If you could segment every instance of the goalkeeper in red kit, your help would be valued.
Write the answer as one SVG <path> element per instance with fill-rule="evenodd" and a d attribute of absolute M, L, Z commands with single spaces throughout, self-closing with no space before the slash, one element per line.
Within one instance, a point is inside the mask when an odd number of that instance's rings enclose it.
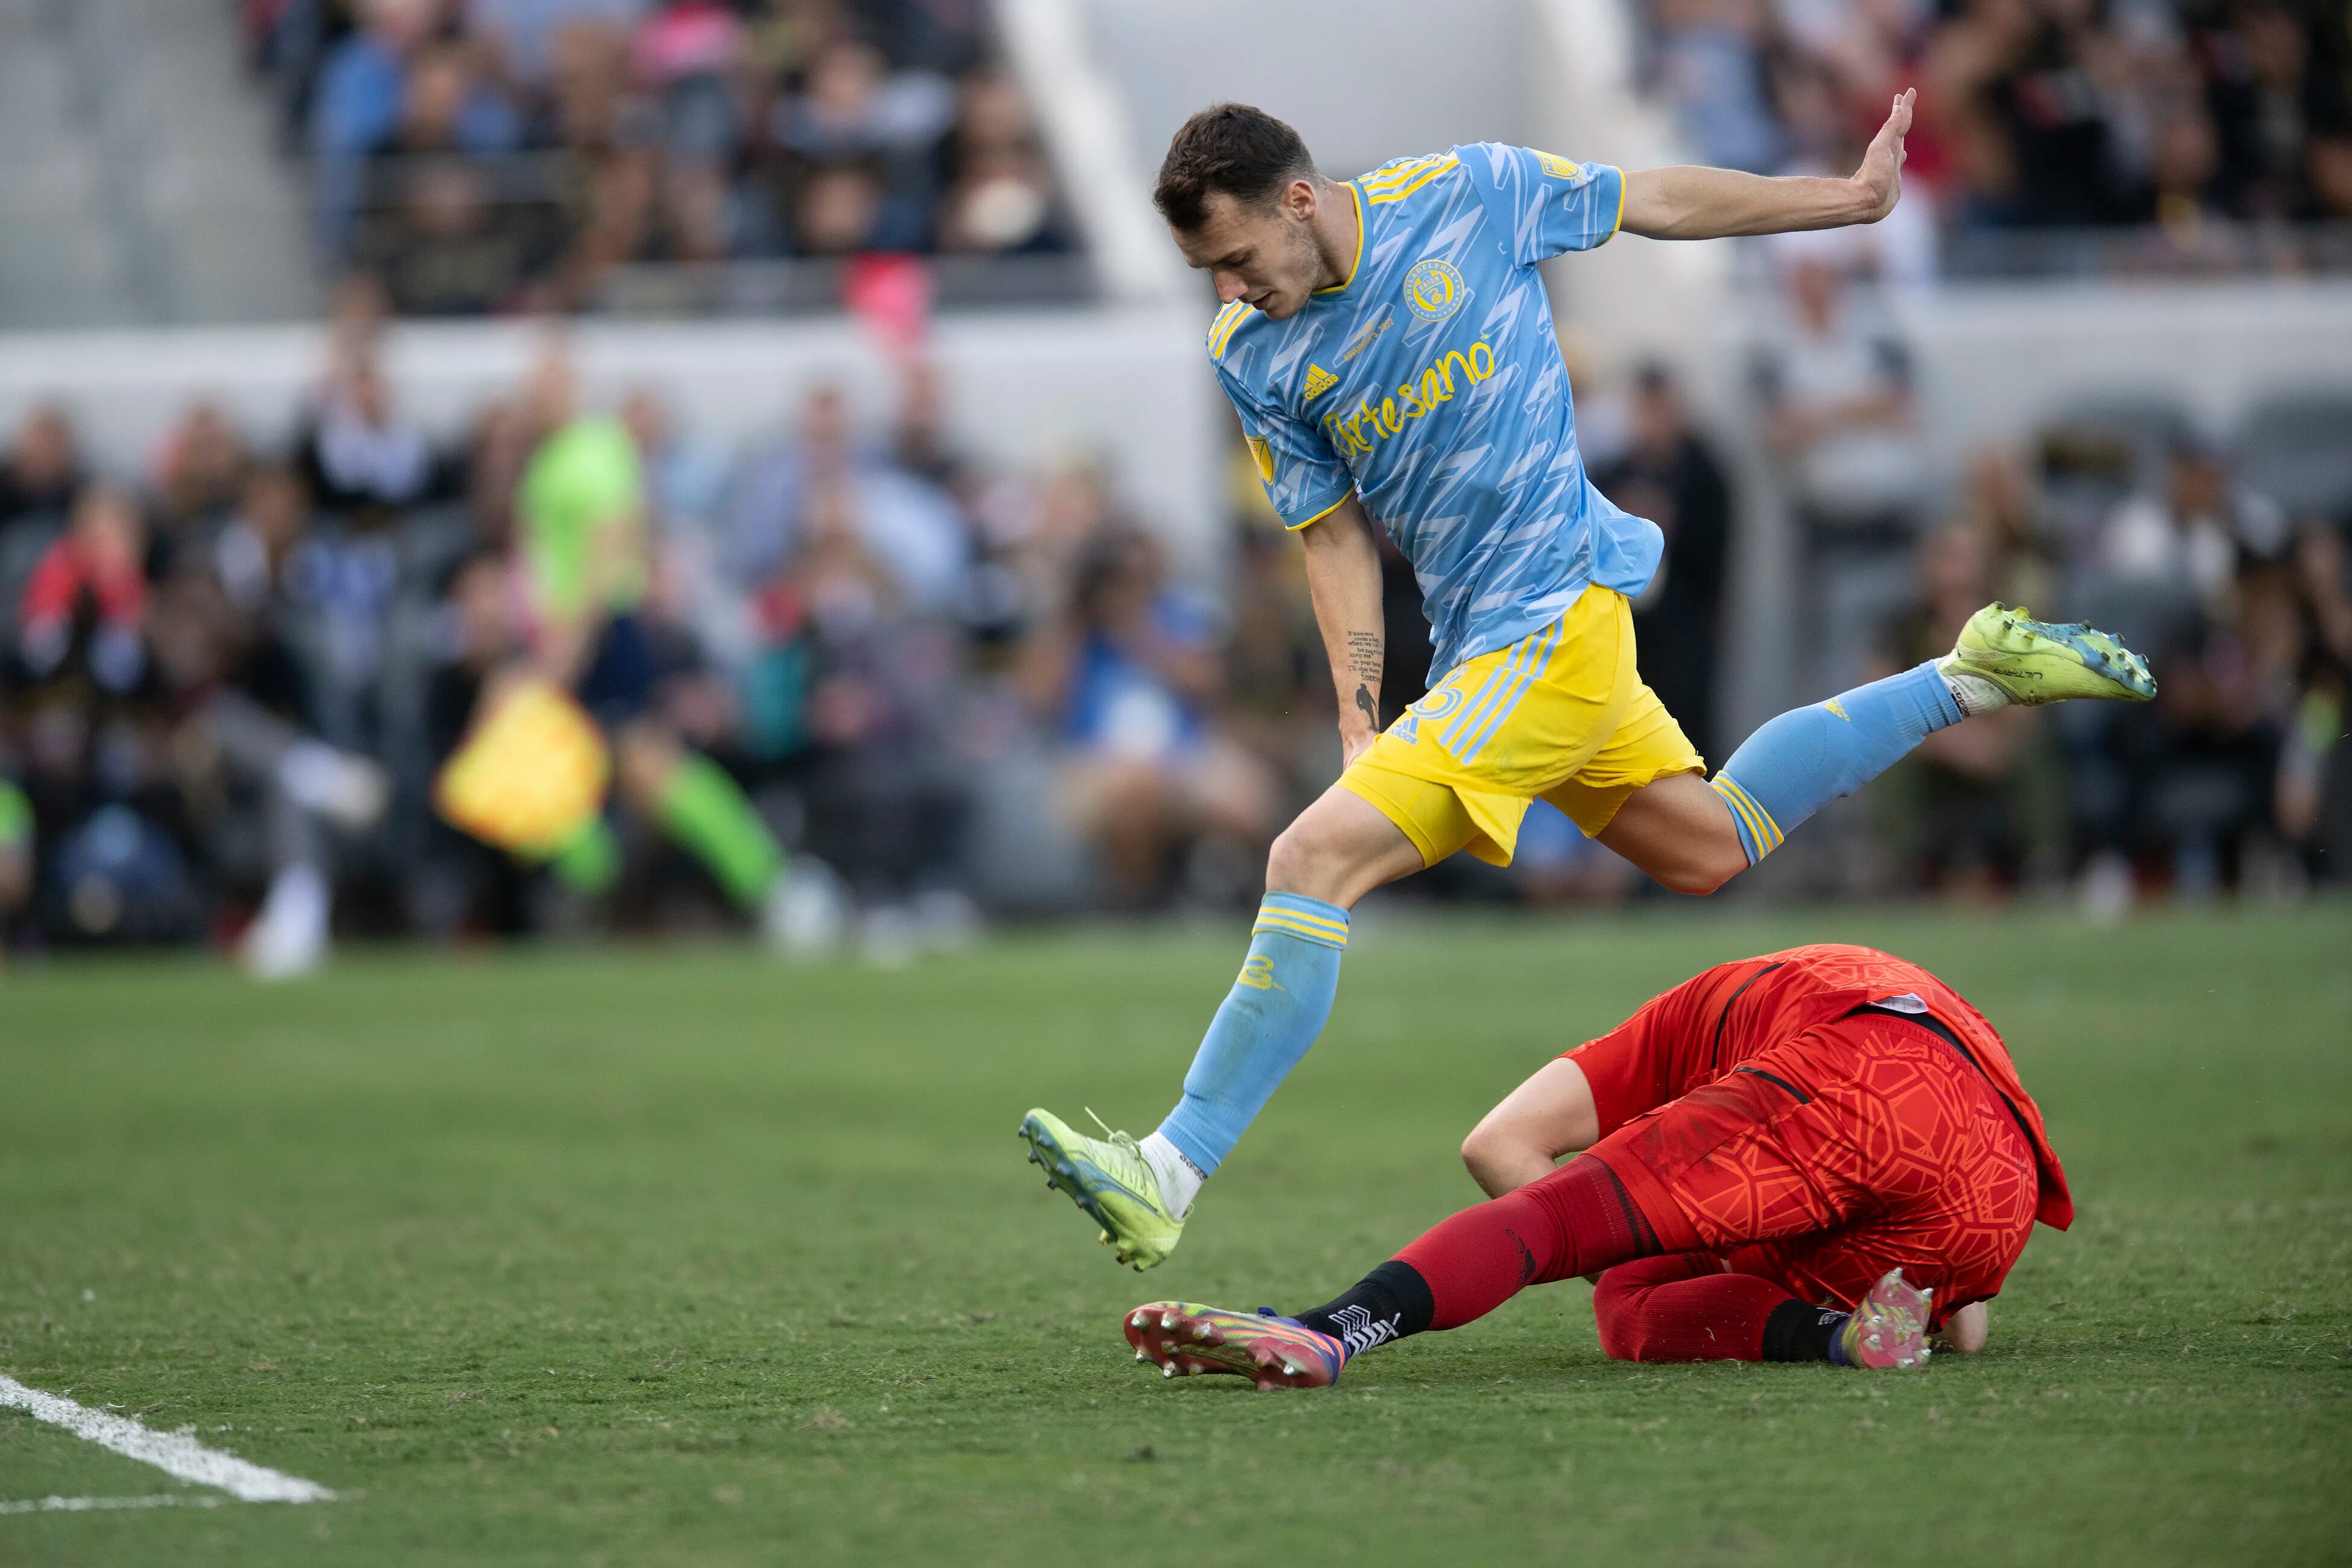
<path fill-rule="evenodd" d="M 1405 1335 L 1466 1325 L 1532 1284 L 1591 1276 L 1601 1345 L 1612 1358 L 1638 1361 L 1819 1361 L 1874 1369 L 1924 1364 L 1932 1337 L 1962 1351 L 1982 1346 L 1985 1311 L 2038 1221 L 2063 1230 L 2074 1215 L 2063 1170 L 1999 1034 L 1970 1005 L 1921 967 L 1864 947 L 1824 943 L 1719 965 L 1653 999 L 1623 1025 L 1548 1064 L 1487 1115 L 1463 1146 L 1465 1162 L 1493 1199 L 1445 1219 L 1336 1300 L 1290 1317 L 1162 1300 L 1130 1310 L 1122 1326 L 1137 1354 L 1171 1376 L 1235 1372 L 1265 1387 L 1328 1385 L 1352 1356 Z"/>

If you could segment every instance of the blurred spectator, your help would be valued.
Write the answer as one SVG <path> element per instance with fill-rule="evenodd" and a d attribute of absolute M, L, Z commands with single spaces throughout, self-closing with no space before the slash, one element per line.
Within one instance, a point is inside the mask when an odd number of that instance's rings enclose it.
<path fill-rule="evenodd" d="M 1703 161 L 1760 172 L 1846 172 L 1896 91 L 1920 87 L 1906 181 L 1950 226 L 1961 271 L 2300 268 L 2306 253 L 2293 237 L 2246 226 L 2352 216 L 2352 24 L 2339 9 L 2274 0 L 2190 5 L 2164 0 L 1965 0 L 1937 6 L 1893 0 L 1646 0 L 1645 78 L 1675 113 L 1685 140 Z"/>
<path fill-rule="evenodd" d="M 804 254 L 819 257 L 845 256 L 879 247 L 887 247 L 889 231 L 885 226 L 885 200 L 880 182 L 865 168 L 853 163 L 818 169 L 803 182 L 793 214 L 793 232 L 798 248 Z"/>
<path fill-rule="evenodd" d="M 2299 549 L 2287 516 L 2273 502 L 2231 479 L 2225 452 L 2193 434 L 2174 444 L 2158 491 L 2130 496 L 2106 521 L 2078 590 L 2095 614 L 2149 652 L 2161 693 L 2149 710 L 2112 712 L 2072 728 L 2077 811 L 2091 858 L 2085 875 L 2086 897 L 2102 913 L 2126 909 L 2141 885 L 2202 898 L 2260 870 L 2290 844 L 2313 853 L 2323 840 L 2321 806 L 2341 717 L 2331 717 L 2331 648 L 2344 587 L 2304 565 L 2326 554 L 2327 543 Z"/>
<path fill-rule="evenodd" d="M 305 479 L 322 508 L 338 513 L 367 509 L 396 510 L 418 503 L 432 490 L 436 479 L 433 455 L 421 431 L 395 416 L 388 385 L 372 353 L 347 351 L 296 439 Z"/>
<path fill-rule="evenodd" d="M 1992 598 L 2021 609 L 2059 604 L 2062 562 L 2045 503 L 2032 474 L 2017 453 L 1999 447 L 1988 447 L 1974 454 L 1968 463 L 1957 521 L 1979 532 L 1989 554 L 1987 586 Z"/>
<path fill-rule="evenodd" d="M 2032 710 L 2011 707 L 1936 732 L 1883 779 L 1871 799 L 1898 887 L 1910 890 L 1937 887 L 1978 897 L 1995 895 L 2030 879 L 2047 881 L 2061 870 L 2063 834 L 2055 764 Z M 1994 540 L 1978 525 L 1963 521 L 1937 529 L 1919 543 L 1916 596 L 1883 628 L 1875 679 L 1948 652 L 1963 624 L 1992 596 Z"/>
<path fill-rule="evenodd" d="M 1147 535 L 1113 528 L 1094 536 L 1081 556 L 1065 618 L 1037 641 L 1026 678 L 1034 700 L 1057 718 L 1069 749 L 1060 797 L 1071 822 L 1096 848 L 1113 900 L 1125 908 L 1152 903 L 1179 876 L 1230 892 L 1253 879 L 1274 829 L 1278 799 L 1265 765 L 1232 741 L 1216 719 L 1222 682 L 1209 614 L 1167 585 L 1161 552 Z"/>
<path fill-rule="evenodd" d="M 262 468 L 247 481 L 241 514 L 224 531 L 211 561 L 190 557 L 161 585 L 150 621 L 152 645 L 177 724 L 172 741 L 180 784 L 210 873 L 232 880 L 239 869 L 224 852 L 236 838 L 223 824 L 227 791 L 246 792 L 258 802 L 261 832 L 254 868 L 266 881 L 265 897 L 240 942 L 241 960 L 259 978 L 286 979 L 315 969 L 326 952 L 333 902 L 333 834 L 363 835 L 373 827 L 390 802 L 391 780 L 370 756 L 324 744 L 313 731 L 315 697 L 301 652 L 290 639 L 292 609 L 282 595 L 284 568 L 295 558 L 309 508 L 299 480 L 281 468 Z"/>
<path fill-rule="evenodd" d="M 653 7 L 649 0 L 463 0 L 465 24 L 469 30 L 495 47 L 500 62 L 516 81 L 533 87 L 543 82 L 554 68 L 557 35 L 569 25 L 598 22 L 617 29 L 629 27 Z"/>
<path fill-rule="evenodd" d="M 1770 15 L 1762 0 L 1656 0 L 1652 12 L 1655 35 L 1651 68 L 1654 81 L 1675 110 L 1681 132 L 1704 163 L 1760 174 L 1776 172 L 1787 144 L 1767 98 L 1763 58 Z"/>
<path fill-rule="evenodd" d="M 1311 799 L 1333 764 L 1332 686 L 1306 585 L 1301 553 L 1277 524 L 1244 526 L 1239 530 L 1224 659 L 1227 721 L 1235 740 L 1272 767 L 1288 799 Z M 1264 498 L 1252 471 L 1250 494 Z"/>
<path fill-rule="evenodd" d="M 425 679 L 423 744 L 429 770 L 436 773 L 459 750 L 492 680 L 523 655 L 518 595 L 508 561 L 497 551 L 484 549 L 460 559 L 441 586 L 436 634 Z M 411 881 L 408 904 L 421 931 L 436 938 L 483 932 L 504 935 L 526 932 L 532 923 L 530 867 L 467 836 L 435 817 L 425 826 L 424 849 Z"/>
<path fill-rule="evenodd" d="M 2341 881 L 2352 872 L 2352 747 L 2346 719 L 2352 710 L 2352 557 L 2341 531 L 2317 521 L 2301 531 L 2282 582 L 2283 614 L 2262 605 L 2249 611 L 2250 624 L 2276 627 L 2276 636 L 2263 639 L 2263 651 L 2275 651 L 2265 674 L 2278 686 L 2288 732 L 2281 761 L 2277 809 L 2281 828 L 2315 878 Z"/>
<path fill-rule="evenodd" d="M 35 871 L 33 808 L 29 797 L 13 782 L 0 776 L 0 957 L 4 957 L 18 922 L 32 899 Z"/>
<path fill-rule="evenodd" d="M 1826 261 L 1808 256 L 1786 274 L 1787 310 L 1759 364 L 1769 446 L 1787 468 L 1792 496 L 1815 544 L 1832 538 L 1891 541 L 1907 537 L 1918 507 L 1925 468 L 1907 350 L 1889 328 L 1870 323 L 1848 288 Z"/>
<path fill-rule="evenodd" d="M 393 134 L 373 148 L 362 181 L 363 211 L 352 243 L 351 258 L 381 284 L 394 308 L 413 314 L 484 310 L 511 300 L 520 279 L 550 259 L 557 245 L 554 213 L 547 195 L 515 180 L 530 167 L 488 157 L 511 152 L 521 139 L 520 120 L 502 99 L 478 81 L 470 58 L 460 47 L 444 47 L 419 55 L 408 68 L 401 118 Z"/>
<path fill-rule="evenodd" d="M 2227 626 L 2200 619 L 2184 625 L 2151 661 L 2161 688 L 2151 715 L 2127 715 L 2117 737 L 2131 810 L 2126 832 L 2116 850 L 2141 875 L 2189 900 L 2210 899 L 2245 870 L 2249 852 L 2272 838 L 2282 727 L 2262 701 L 2256 668 L 2242 637 Z"/>
<path fill-rule="evenodd" d="M 2160 493 L 2134 495 L 2111 516 L 2100 540 L 2097 565 L 2106 582 L 2147 590 L 2200 605 L 2210 614 L 2221 615 L 2244 558 L 2275 559 L 2290 542 L 2286 515 L 2264 496 L 2231 483 L 2223 454 L 2208 441 L 2192 437 L 2177 444 L 2168 461 L 2166 489 Z"/>
<path fill-rule="evenodd" d="M 70 657 L 79 650 L 87 677 L 104 691 L 120 695 L 138 689 L 147 674 L 143 626 L 148 593 L 145 568 L 148 535 L 132 499 L 111 486 L 86 487 L 76 502 L 68 529 L 45 552 L 27 580 L 17 611 L 17 656 L 27 676 L 37 683 L 63 674 Z"/>
<path fill-rule="evenodd" d="M 1656 576 L 1634 605 L 1641 673 L 1702 755 L 1715 757 L 1713 719 L 1722 607 L 1731 529 L 1729 492 L 1722 467 L 1693 428 L 1679 390 L 1662 366 L 1639 370 L 1631 411 L 1630 441 L 1623 453 L 1595 474 L 1595 482 L 1616 505 L 1655 522 L 1665 535 L 1665 552 Z"/>
<path fill-rule="evenodd" d="M 363 198 L 365 161 L 393 138 L 408 98 L 408 73 L 412 58 L 431 35 L 436 21 L 436 0 L 361 0 L 355 7 L 358 26 L 326 53 L 312 93 L 310 132 L 318 244 L 329 258 L 341 258 L 350 247 Z"/>
<path fill-rule="evenodd" d="M 42 404 L 30 412 L 6 445 L 5 459 L 0 459 L 0 640 L 13 641 L 18 605 L 26 580 L 62 529 L 84 479 L 74 431 L 66 412 L 55 404 Z"/>
<path fill-rule="evenodd" d="M 645 261 L 714 262 L 781 254 L 834 258 L 872 249 L 1003 254 L 1065 249 L 1070 242 L 1040 142 L 1013 79 L 984 56 L 982 6 L 793 0 L 352 0 L 347 31 L 327 0 L 301 0 L 254 23 L 257 58 L 289 103 L 307 104 L 319 248 L 331 262 L 373 276 L 405 314 L 579 309 L 595 300 L 613 268 Z"/>
<path fill-rule="evenodd" d="M 729 182 L 744 137 L 739 78 L 745 32 L 735 12 L 715 0 L 683 0 L 659 7 L 645 19 L 632 44 L 634 72 L 658 103 L 662 160 L 658 221 L 667 253 L 683 260 L 713 261 L 729 254 L 742 226 Z"/>
<path fill-rule="evenodd" d="M 310 659 L 310 713 L 324 736 L 337 746 L 363 751 L 380 750 L 385 740 L 385 676 L 400 577 L 397 518 L 383 508 L 369 508 L 301 525 L 270 521 L 266 508 L 308 505 L 300 492 L 264 487 L 259 496 L 262 521 L 254 523 L 255 509 L 248 507 L 247 528 L 279 528 L 299 536 L 281 569 L 284 611 Z"/>
<path fill-rule="evenodd" d="M 182 552 L 201 552 L 236 505 L 251 458 L 243 436 L 217 402 L 200 397 L 169 430 L 155 455 L 150 469 L 150 573 L 160 577 Z"/>
<path fill-rule="evenodd" d="M 960 522 L 947 497 L 853 438 L 846 399 L 837 387 L 822 384 L 808 395 L 795 437 L 753 456 L 738 488 L 725 546 L 732 566 L 755 577 L 766 576 L 803 548 L 802 531 L 816 511 L 813 500 L 835 486 L 846 489 L 842 510 L 908 604 L 926 614 L 948 607 L 960 584 L 967 549 Z"/>
<path fill-rule="evenodd" d="M 146 554 L 144 524 L 130 494 L 107 483 L 91 483 L 80 489 L 68 531 L 50 546 L 26 584 L 5 669 L 6 755 L 12 758 L 31 817 L 37 924 L 53 941 L 185 940 L 200 927 L 204 912 L 189 862 L 185 812 L 171 772 L 168 700 L 142 632 L 150 597 L 141 564 Z"/>
<path fill-rule="evenodd" d="M 1055 212 L 1052 183 L 1033 119 L 1014 80 L 1001 68 L 986 68 L 968 76 L 960 95 L 954 127 L 947 146 L 948 186 L 940 209 L 939 243 L 942 250 L 971 252 L 1055 251 L 1068 247 L 1066 227 Z"/>
<path fill-rule="evenodd" d="M 41 404 L 30 412 L 7 445 L 5 461 L 0 461 L 0 531 L 22 521 L 47 518 L 61 523 L 81 479 L 81 464 L 71 422 L 64 408 L 55 404 Z"/>

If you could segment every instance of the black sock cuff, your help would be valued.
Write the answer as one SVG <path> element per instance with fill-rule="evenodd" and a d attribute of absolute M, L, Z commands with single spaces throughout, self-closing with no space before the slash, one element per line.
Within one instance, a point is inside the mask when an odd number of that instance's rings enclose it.
<path fill-rule="evenodd" d="M 1823 1309 L 1791 1298 L 1776 1306 L 1769 1315 L 1762 1336 L 1761 1359 L 1769 1363 L 1822 1362 L 1830 1359 L 1830 1342 L 1847 1315 Z"/>
<path fill-rule="evenodd" d="M 1429 1331 L 1434 1313 L 1433 1296 L 1425 1279 L 1412 1266 L 1401 1259 L 1391 1259 L 1376 1267 L 1366 1278 L 1366 1282 L 1384 1289 L 1396 1304 L 1399 1318 L 1398 1333 L 1400 1337 Z"/>

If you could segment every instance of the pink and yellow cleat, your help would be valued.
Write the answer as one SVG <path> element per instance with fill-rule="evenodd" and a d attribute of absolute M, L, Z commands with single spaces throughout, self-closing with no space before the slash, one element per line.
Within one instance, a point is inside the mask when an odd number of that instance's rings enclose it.
<path fill-rule="evenodd" d="M 1932 1306 L 1932 1289 L 1917 1289 L 1905 1282 L 1899 1268 L 1889 1271 L 1858 1303 L 1840 1334 L 1840 1347 L 1848 1364 L 1867 1369 L 1904 1368 L 1925 1365 L 1932 1352 L 1927 1342 Z"/>
<path fill-rule="evenodd" d="M 1250 1378 L 1259 1390 L 1328 1387 L 1336 1380 L 1348 1357 L 1342 1341 L 1264 1310 L 1247 1313 L 1192 1303 L 1159 1300 L 1130 1310 L 1123 1320 L 1123 1331 L 1139 1362 L 1157 1363 L 1166 1378 L 1208 1373 L 1229 1373 Z"/>

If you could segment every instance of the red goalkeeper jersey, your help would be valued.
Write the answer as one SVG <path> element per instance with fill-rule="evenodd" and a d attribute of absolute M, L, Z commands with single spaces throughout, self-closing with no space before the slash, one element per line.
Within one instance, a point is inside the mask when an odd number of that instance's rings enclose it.
<path fill-rule="evenodd" d="M 2005 1045 L 1991 1025 L 1958 993 L 1918 965 L 1864 946 L 1813 944 L 1716 966 L 1654 998 L 1618 1028 L 1568 1053 L 1583 1068 L 1593 1092 L 1603 1138 L 1633 1117 L 1712 1082 L 1767 1047 L 1868 1005 L 1915 997 L 1929 1016 L 1946 1026 L 2012 1114 L 2032 1147 L 2039 1173 L 2038 1220 L 2057 1229 L 2070 1226 L 2074 1211 L 2062 1164 L 2048 1140 L 2040 1109 L 2024 1089 Z"/>

